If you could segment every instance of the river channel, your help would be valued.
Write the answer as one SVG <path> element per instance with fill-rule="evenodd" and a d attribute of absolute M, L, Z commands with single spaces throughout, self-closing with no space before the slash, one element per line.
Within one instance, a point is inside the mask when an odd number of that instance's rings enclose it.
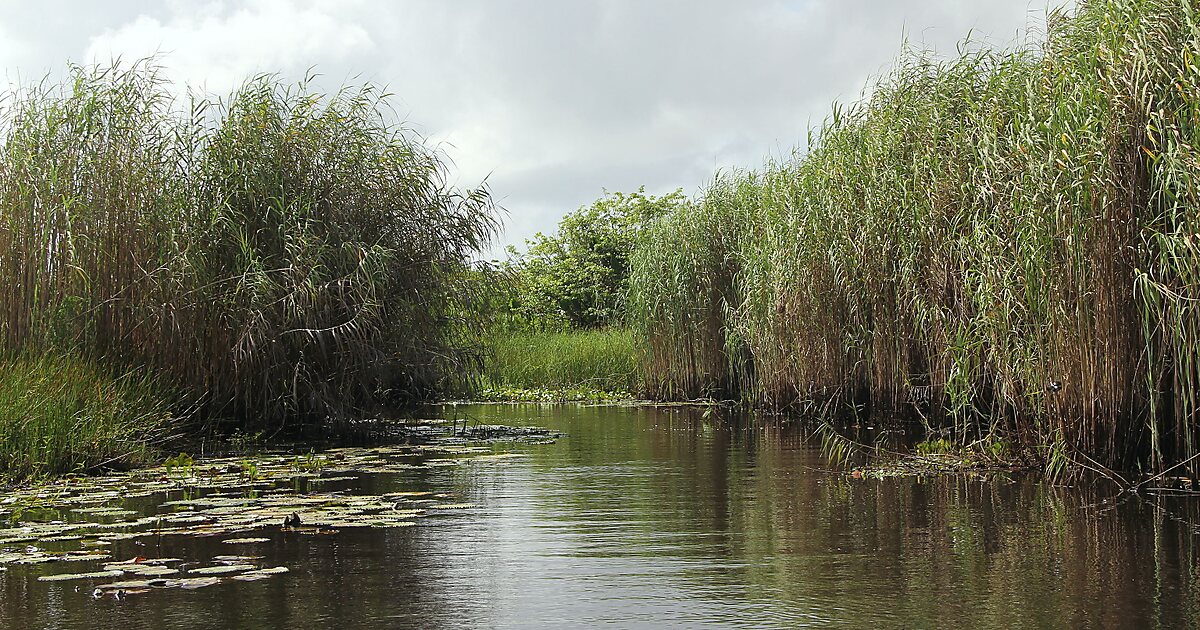
<path fill-rule="evenodd" d="M 676 627 L 783 628 L 1157 628 L 1196 627 L 1200 621 L 1200 590 L 1195 499 L 1179 496 L 1116 497 L 1103 483 L 1056 486 L 1029 477 L 857 480 L 829 463 L 816 440 L 795 424 L 742 417 L 720 419 L 696 409 L 513 405 L 444 407 L 463 422 L 546 427 L 562 434 L 551 444 L 503 443 L 492 448 L 517 456 L 360 475 L 328 484 L 338 496 L 433 493 L 460 504 L 405 527 L 342 527 L 326 535 L 299 535 L 273 523 L 239 535 L 266 539 L 238 549 L 289 570 L 257 581 L 226 581 L 203 588 L 152 589 L 120 598 L 91 593 L 100 580 L 45 582 L 36 578 L 65 570 L 54 563 L 0 566 L 0 628 L 239 629 L 371 628 Z M 113 541 L 105 550 L 112 558 L 167 557 L 196 562 L 232 552 L 221 536 L 173 534 Z M 131 510 L 146 513 L 165 498 L 151 495 Z"/>

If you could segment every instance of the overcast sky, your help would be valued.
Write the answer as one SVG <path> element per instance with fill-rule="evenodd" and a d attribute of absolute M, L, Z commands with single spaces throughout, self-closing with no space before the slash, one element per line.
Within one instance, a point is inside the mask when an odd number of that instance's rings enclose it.
<path fill-rule="evenodd" d="M 693 195 L 719 168 L 756 167 L 769 155 L 788 154 L 827 113 L 833 100 L 856 100 L 869 79 L 887 70 L 906 36 L 912 43 L 950 55 L 965 35 L 1008 47 L 1042 31 L 1047 0 L 780 0 L 776 1 L 612 0 L 447 0 L 387 1 L 345 0 L 147 1 L 0 0 L 0 63 L 10 84 L 59 73 L 66 64 L 138 58 L 158 53 L 172 80 L 224 95 L 250 74 L 266 71 L 299 78 L 313 67 L 334 87 L 353 77 L 386 85 L 396 94 L 396 108 L 413 128 L 446 151 L 460 185 L 475 185 L 485 177 L 508 214 L 501 244 L 520 243 L 537 231 L 550 231 L 561 216 L 609 191 L 645 188 L 656 195 L 681 187 Z"/>

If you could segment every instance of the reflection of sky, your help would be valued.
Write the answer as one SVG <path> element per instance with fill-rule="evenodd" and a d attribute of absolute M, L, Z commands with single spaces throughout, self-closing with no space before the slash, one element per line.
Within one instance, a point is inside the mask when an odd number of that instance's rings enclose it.
<path fill-rule="evenodd" d="M 534 620 L 551 626 L 604 624 L 662 626 L 666 620 L 691 626 L 723 620 L 734 621 L 756 606 L 740 604 L 747 588 L 722 577 L 741 568 L 741 562 L 710 555 L 709 551 L 729 535 L 723 532 L 687 531 L 657 531 L 655 520 L 646 521 L 645 505 L 635 505 L 639 498 L 628 496 L 630 480 L 663 479 L 661 467 L 634 464 L 539 471 L 525 463 L 510 467 L 488 493 L 488 501 L 498 505 L 471 539 L 448 556 L 456 580 L 480 590 L 484 626 L 519 627 Z M 536 495 L 527 494 L 531 486 L 537 487 Z"/>

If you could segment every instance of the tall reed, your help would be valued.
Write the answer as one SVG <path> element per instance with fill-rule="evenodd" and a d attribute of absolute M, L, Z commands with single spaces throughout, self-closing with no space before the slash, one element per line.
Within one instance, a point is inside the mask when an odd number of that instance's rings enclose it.
<path fill-rule="evenodd" d="M 0 351 L 12 356 L 50 351 L 70 352 L 120 373 L 140 367 L 177 385 L 184 406 L 200 410 L 205 418 L 276 427 L 299 421 L 336 423 L 382 405 L 434 396 L 469 358 L 453 341 L 459 271 L 497 229 L 495 209 L 486 188 L 458 189 L 447 182 L 446 159 L 395 120 L 385 92 L 373 86 L 350 87 L 329 95 L 313 90 L 309 81 L 291 86 L 272 76 L 252 77 L 228 99 L 195 99 L 181 108 L 152 60 L 122 67 L 72 68 L 68 82 L 37 84 L 7 95 L 0 123 Z"/>
<path fill-rule="evenodd" d="M 1197 367 L 1200 242 L 1196 242 L 1198 79 L 1200 28 L 1194 1 L 1093 0 L 1071 14 L 1051 13 L 1044 44 L 998 51 L 967 43 L 956 58 L 941 60 L 912 50 L 858 103 L 839 107 L 812 137 L 809 150 L 750 174 L 719 176 L 692 206 L 660 221 L 635 256 L 631 304 L 638 329 L 653 350 L 645 370 L 651 389 L 667 397 L 690 397 L 709 391 L 735 392 L 769 405 L 836 398 L 896 417 L 911 415 L 964 443 L 1003 432 L 1030 446 L 1059 443 L 1108 465 L 1163 467 L 1195 456 L 1200 371 Z"/>

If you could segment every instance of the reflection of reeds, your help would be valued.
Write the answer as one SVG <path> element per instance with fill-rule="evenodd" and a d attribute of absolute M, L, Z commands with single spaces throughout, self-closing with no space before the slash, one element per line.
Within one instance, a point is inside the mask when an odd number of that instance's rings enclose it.
<path fill-rule="evenodd" d="M 437 390 L 460 357 L 449 339 L 454 274 L 495 230 L 493 207 L 486 189 L 461 191 L 446 184 L 444 158 L 391 120 L 385 95 L 370 85 L 323 96 L 303 84 L 287 87 L 272 77 L 253 77 L 227 101 L 196 101 L 183 117 L 176 112 L 156 68 L 144 62 L 123 68 L 74 69 L 65 85 L 40 84 L 9 95 L 0 124 L 0 348 L 11 354 L 58 349 L 116 366 L 141 366 L 172 381 L 210 415 L 278 426 L 292 418 L 333 419 L 387 399 L 420 398 Z"/>
<path fill-rule="evenodd" d="M 1191 2 L 1108 0 L 1084 4 L 1072 18 L 1053 13 L 1042 50 L 969 51 L 947 62 L 909 53 L 861 104 L 836 108 L 805 153 L 755 172 L 720 175 L 696 202 L 659 222 L 635 256 L 631 300 L 634 323 L 650 344 L 646 372 L 649 389 L 668 398 L 732 392 L 777 405 L 831 397 L 867 404 L 876 411 L 918 408 L 931 428 L 950 429 L 963 444 L 995 431 L 1009 433 L 1026 445 L 1052 443 L 1060 434 L 1069 446 L 1116 467 L 1141 461 L 1160 466 L 1200 452 L 1195 436 L 1200 390 L 1196 348 L 1200 342 L 1200 243 L 1195 237 L 1200 177 L 1200 75 L 1193 60 L 1200 54 L 1200 31 Z"/>

